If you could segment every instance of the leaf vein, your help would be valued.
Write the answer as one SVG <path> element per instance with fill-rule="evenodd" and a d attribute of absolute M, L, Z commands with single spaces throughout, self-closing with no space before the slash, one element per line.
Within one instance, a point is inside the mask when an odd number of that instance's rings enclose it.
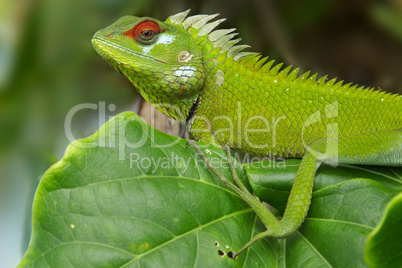
<path fill-rule="evenodd" d="M 179 235 L 172 239 L 161 244 L 150 250 L 146 252 L 136 256 L 134 259 L 122 266 L 123 267 L 124 267 L 137 260 L 139 260 L 143 257 L 154 251 L 183 237 L 185 237 L 195 232 L 197 232 L 204 228 L 214 224 L 220 221 L 243 214 L 251 212 L 253 212 L 253 208 L 250 208 L 232 213 L 211 221 L 194 229 L 180 235 Z"/>

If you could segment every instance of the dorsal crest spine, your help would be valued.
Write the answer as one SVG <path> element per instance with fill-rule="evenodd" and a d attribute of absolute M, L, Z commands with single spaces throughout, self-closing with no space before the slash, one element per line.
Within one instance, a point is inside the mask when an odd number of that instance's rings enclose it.
<path fill-rule="evenodd" d="M 212 22 L 208 22 L 216 17 L 220 14 L 206 15 L 195 15 L 187 17 L 190 11 L 190 9 L 183 12 L 171 16 L 165 21 L 175 24 L 182 25 L 185 30 L 195 29 L 199 36 L 207 36 L 208 40 L 212 43 L 215 48 L 220 48 L 220 53 L 226 53 L 226 58 L 233 58 L 234 61 L 238 61 L 256 71 L 268 73 L 274 75 L 279 73 L 283 63 L 275 65 L 273 60 L 266 62 L 269 57 L 261 58 L 260 53 L 252 52 L 243 52 L 241 51 L 251 46 L 238 44 L 241 40 L 241 38 L 233 39 L 238 33 L 232 33 L 236 30 L 235 28 L 227 29 L 221 29 L 213 30 L 226 19 L 220 19 Z M 292 72 L 296 77 L 298 69 L 296 69 L 296 73 Z M 285 70 L 287 76 L 289 69 Z"/>
<path fill-rule="evenodd" d="M 299 76 L 299 67 L 292 70 L 292 66 L 289 66 L 281 71 L 282 63 L 274 65 L 275 60 L 267 61 L 268 57 L 261 58 L 260 53 L 252 52 L 240 52 L 244 49 L 251 46 L 245 45 L 237 45 L 237 43 L 241 41 L 241 38 L 233 39 L 238 33 L 232 33 L 236 30 L 235 28 L 214 30 L 219 24 L 227 19 L 220 19 L 212 22 L 208 22 L 218 16 L 220 14 L 206 15 L 195 15 L 187 17 L 191 9 L 176 14 L 169 17 L 166 21 L 174 24 L 181 25 L 186 29 L 192 28 L 198 31 L 198 36 L 207 36 L 209 41 L 212 42 L 213 46 L 220 49 L 220 53 L 226 53 L 227 58 L 233 58 L 234 61 L 238 61 L 256 71 L 264 73 L 268 73 L 273 76 L 278 75 L 285 77 L 293 81 L 303 82 L 311 84 L 315 83 L 327 87 L 333 87 L 338 88 L 343 87 L 345 91 L 374 91 L 374 87 L 370 89 L 363 86 L 358 87 L 357 85 L 348 84 L 344 85 L 342 81 L 336 82 L 336 78 L 327 81 L 327 75 L 317 79 L 317 74 L 310 75 L 310 70 Z"/>
<path fill-rule="evenodd" d="M 217 30 L 213 31 L 216 27 L 226 19 L 221 19 L 208 23 L 211 20 L 218 16 L 220 14 L 206 15 L 196 15 L 187 17 L 190 10 L 185 11 L 171 16 L 166 20 L 175 24 L 181 24 L 186 30 L 190 27 L 198 30 L 198 35 L 203 36 L 208 35 L 208 39 L 213 43 L 214 47 L 221 47 L 221 53 L 227 52 L 227 58 L 233 58 L 236 62 L 248 56 L 253 55 L 257 55 L 260 53 L 250 52 L 240 52 L 244 49 L 250 47 L 247 45 L 235 45 L 242 39 L 232 39 L 237 33 L 230 34 L 236 29 Z"/>

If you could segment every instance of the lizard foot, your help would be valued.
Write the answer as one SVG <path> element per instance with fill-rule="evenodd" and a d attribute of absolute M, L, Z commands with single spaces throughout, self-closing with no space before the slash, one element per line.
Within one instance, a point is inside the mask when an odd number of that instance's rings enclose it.
<path fill-rule="evenodd" d="M 221 146 L 226 151 L 228 164 L 231 171 L 232 178 L 235 184 L 224 176 L 211 164 L 209 160 L 204 153 L 199 147 L 195 141 L 189 140 L 186 145 L 186 147 L 191 146 L 195 149 L 197 153 L 202 159 L 206 165 L 208 169 L 218 177 L 222 183 L 238 194 L 244 201 L 250 205 L 250 206 L 259 217 L 267 228 L 278 223 L 278 221 L 274 215 L 268 209 L 257 197 L 250 193 L 241 181 L 237 174 L 234 166 L 232 157 L 228 146 Z M 255 236 L 239 250 L 234 254 L 232 254 L 231 258 L 234 259 L 246 249 L 253 244 L 263 238 L 271 235 L 271 232 L 267 231 L 260 233 Z"/>

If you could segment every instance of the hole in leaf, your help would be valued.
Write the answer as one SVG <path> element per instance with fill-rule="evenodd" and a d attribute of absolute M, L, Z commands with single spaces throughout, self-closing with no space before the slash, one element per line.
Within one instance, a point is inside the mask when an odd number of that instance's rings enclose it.
<path fill-rule="evenodd" d="M 218 247 L 219 245 L 219 243 L 218 242 L 213 243 L 216 244 L 214 245 Z"/>
<path fill-rule="evenodd" d="M 238 256 L 234 256 L 236 255 L 231 251 L 228 252 L 228 257 L 234 259 L 238 258 L 236 257 Z"/>
<path fill-rule="evenodd" d="M 218 250 L 218 252 L 219 256 L 223 257 L 225 254 L 222 250 Z"/>

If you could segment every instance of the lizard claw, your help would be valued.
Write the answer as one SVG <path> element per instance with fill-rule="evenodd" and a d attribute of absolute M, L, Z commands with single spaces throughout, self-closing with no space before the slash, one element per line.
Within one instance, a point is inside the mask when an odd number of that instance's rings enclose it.
<path fill-rule="evenodd" d="M 194 147 L 195 145 L 195 141 L 193 140 L 188 140 L 186 144 L 186 148 L 187 150 L 189 146 L 190 146 Z"/>

